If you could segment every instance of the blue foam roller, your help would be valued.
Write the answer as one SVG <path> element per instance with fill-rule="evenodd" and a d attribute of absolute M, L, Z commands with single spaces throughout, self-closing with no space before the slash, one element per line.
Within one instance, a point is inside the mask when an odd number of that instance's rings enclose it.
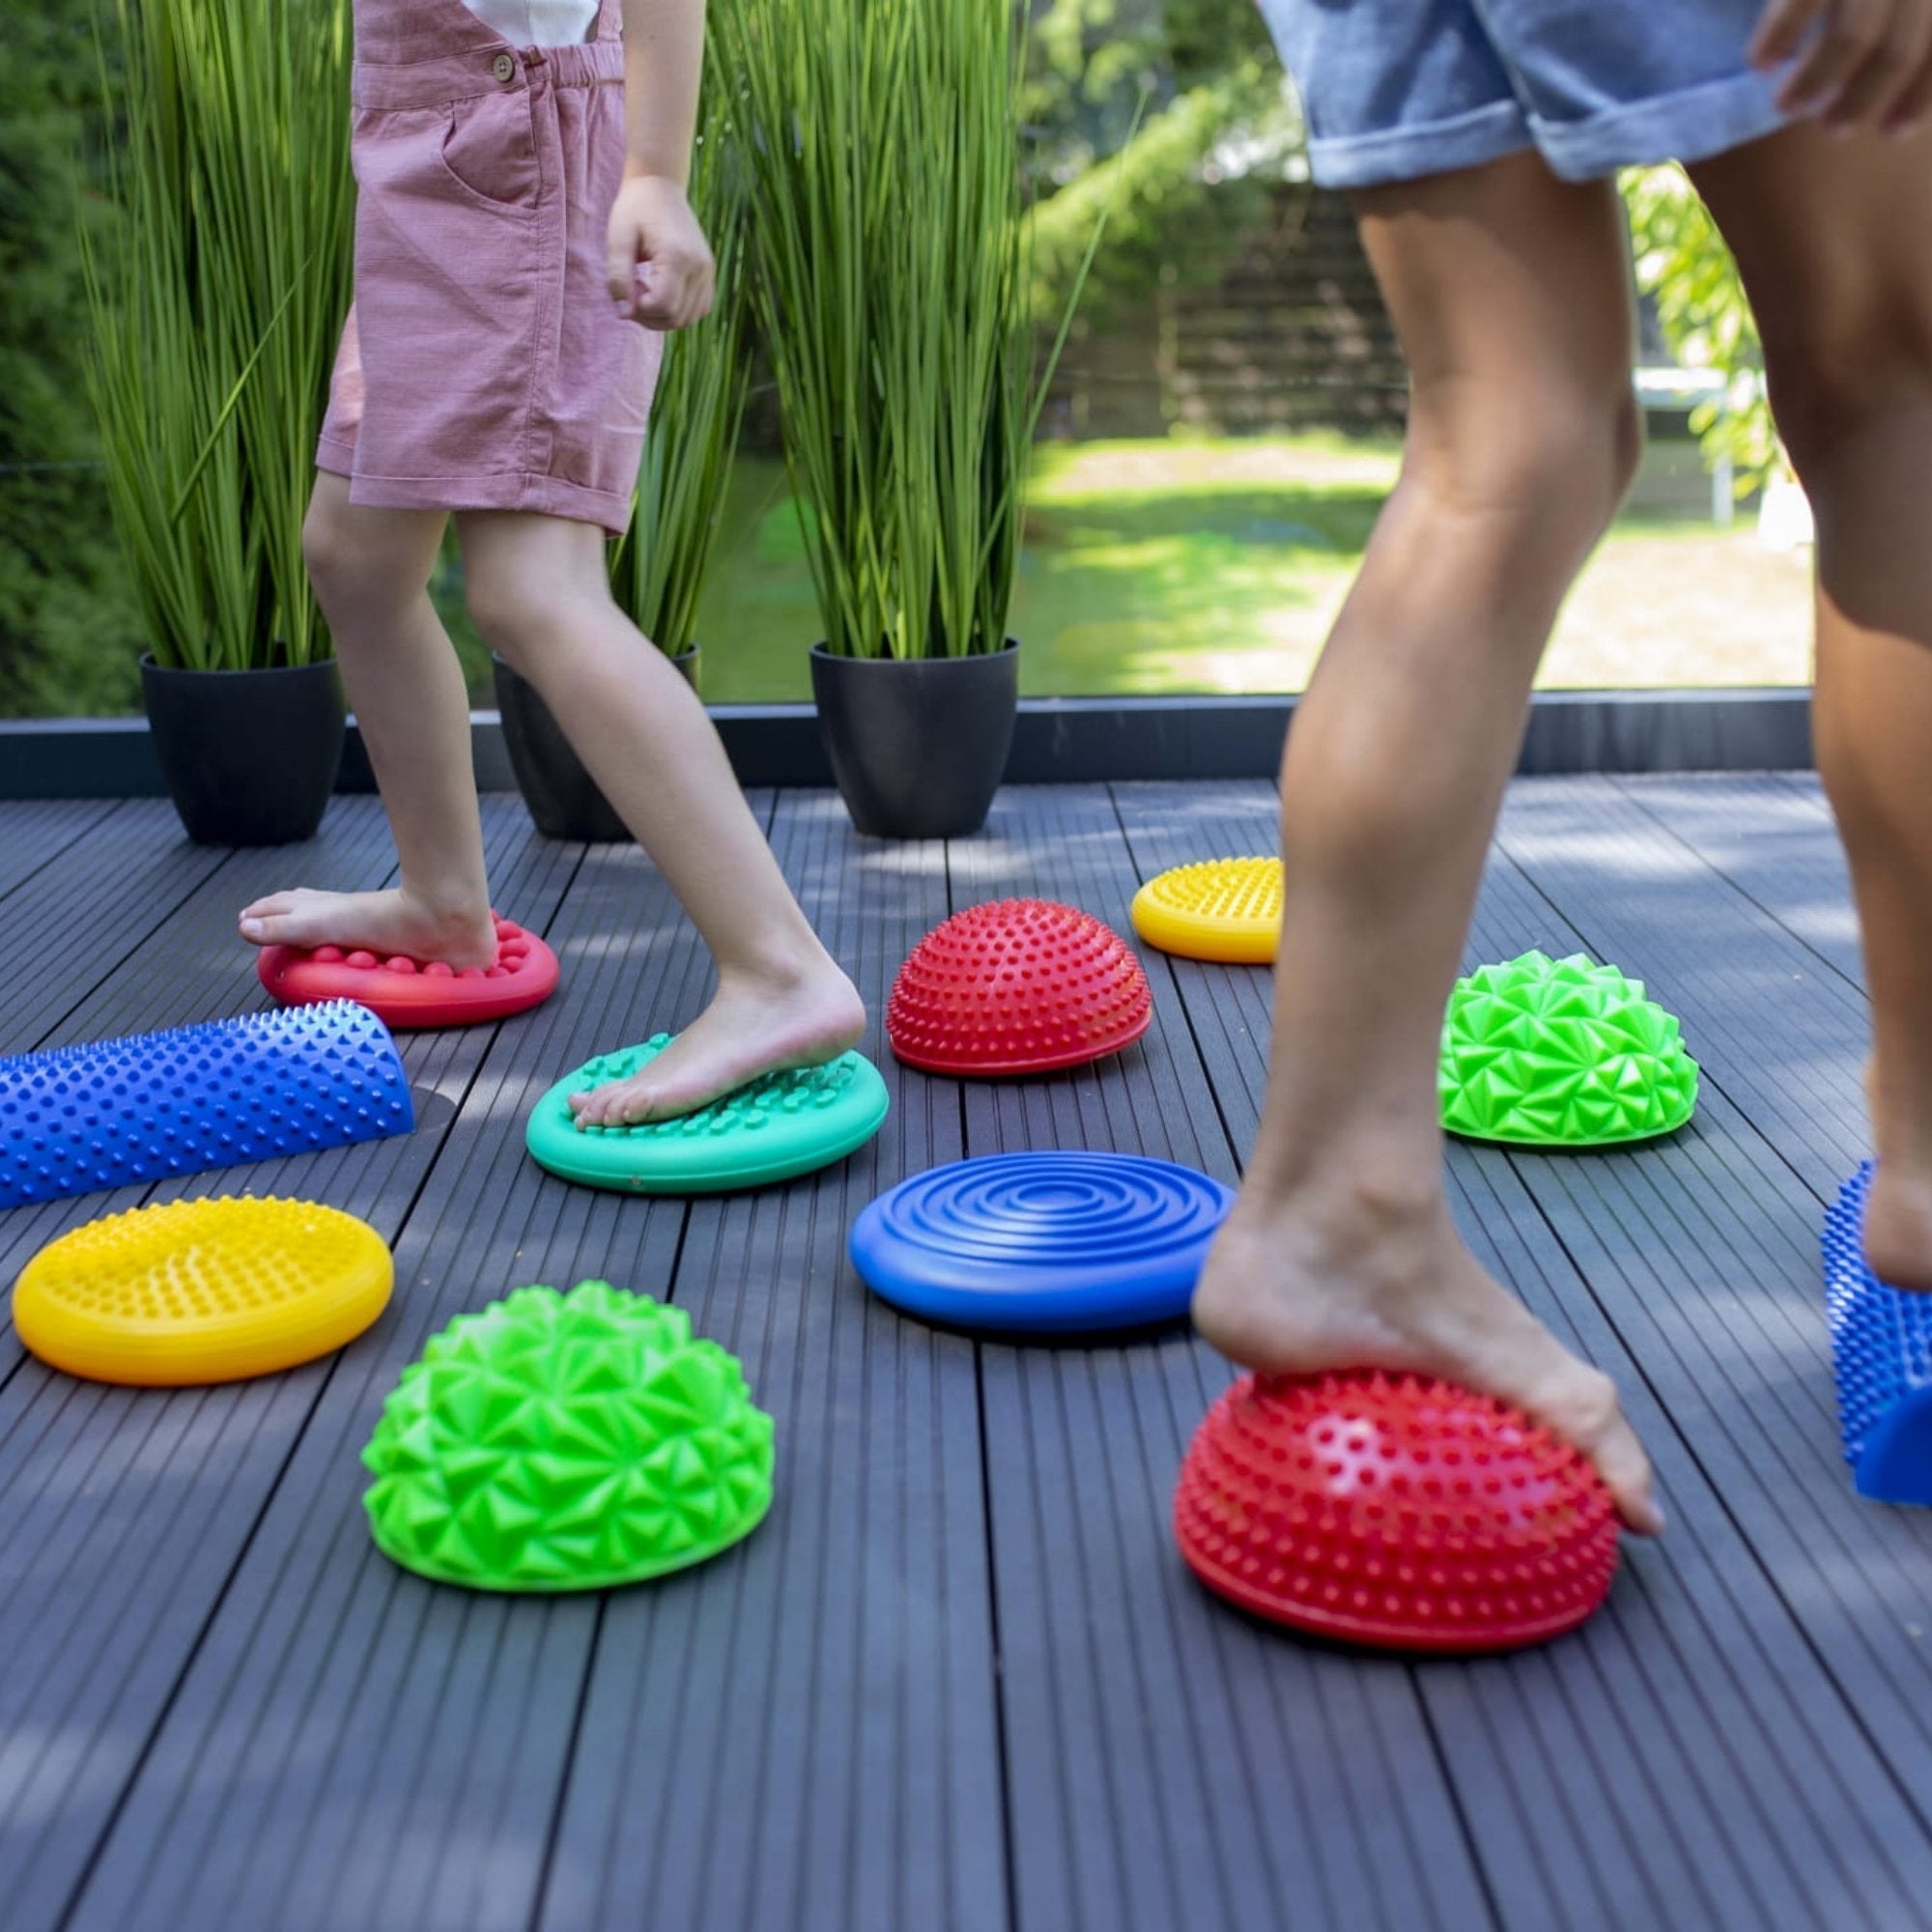
<path fill-rule="evenodd" d="M 1085 1151 L 1026 1153 L 964 1160 L 917 1175 L 875 1200 L 860 1214 L 849 1238 L 853 1265 L 875 1293 L 909 1314 L 953 1326 L 1009 1332 L 1053 1334 L 1112 1331 L 1176 1321 L 1185 1314 L 1209 1244 L 1234 1200 L 1233 1190 L 1184 1166 L 1132 1156 Z"/>
<path fill-rule="evenodd" d="M 1867 1161 L 1846 1184 L 1826 1218 L 1824 1237 L 1825 1275 L 1844 1450 L 1859 1493 L 1880 1501 L 1932 1506 L 1932 1295 L 1902 1291 L 1876 1278 L 1865 1260 L 1861 1226 L 1875 1166 Z"/>
<path fill-rule="evenodd" d="M 0 1208 L 405 1133 L 415 1123 L 407 1077 L 387 1029 L 366 1008 L 341 1001 L 0 1059 Z"/>

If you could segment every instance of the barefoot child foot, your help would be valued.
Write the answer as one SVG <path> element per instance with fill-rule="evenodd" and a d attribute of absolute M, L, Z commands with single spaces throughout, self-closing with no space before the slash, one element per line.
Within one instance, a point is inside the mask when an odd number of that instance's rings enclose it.
<path fill-rule="evenodd" d="M 384 959 L 399 955 L 419 961 L 441 961 L 458 969 L 494 964 L 498 945 L 495 923 L 487 905 L 443 910 L 422 903 L 403 889 L 348 895 L 303 889 L 276 893 L 249 904 L 239 917 L 242 937 L 258 946 L 284 945 L 307 951 L 329 945 L 346 952 L 366 951 Z"/>
<path fill-rule="evenodd" d="M 856 1045 L 865 1028 L 865 1009 L 855 987 L 827 956 L 795 973 L 724 978 L 712 1003 L 668 1048 L 633 1078 L 569 1096 L 579 1125 L 635 1124 L 692 1112 L 767 1072 L 824 1064 Z"/>

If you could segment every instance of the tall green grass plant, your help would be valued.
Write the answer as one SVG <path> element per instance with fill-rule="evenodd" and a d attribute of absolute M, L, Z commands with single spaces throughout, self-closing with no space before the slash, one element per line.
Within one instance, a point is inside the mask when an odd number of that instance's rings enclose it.
<path fill-rule="evenodd" d="M 829 649 L 844 656 L 920 658 L 995 652 L 1004 646 L 1017 560 L 1028 457 L 1047 377 L 1037 370 L 1033 278 L 1018 147 L 1025 26 L 1019 7 L 998 0 L 714 0 L 713 30 L 750 158 L 756 314 L 780 390 L 787 462 Z"/>
<path fill-rule="evenodd" d="M 111 508 L 157 662 L 176 668 L 237 669 L 313 662 L 330 649 L 303 567 L 300 538 L 328 372 L 349 292 L 354 207 L 348 150 L 351 41 L 348 0 L 118 0 L 105 29 L 121 37 L 121 127 L 105 183 L 117 220 L 81 227 L 79 241 L 94 332 L 87 376 L 106 461 Z"/>
<path fill-rule="evenodd" d="M 668 655 L 678 656 L 695 644 L 697 608 L 719 534 L 749 390 L 750 303 L 745 284 L 748 193 L 743 154 L 736 148 L 728 95 L 714 74 L 707 80 L 691 185 L 691 203 L 711 243 L 717 270 L 717 300 L 705 321 L 668 335 L 629 531 L 610 552 L 612 591 L 627 615 Z"/>

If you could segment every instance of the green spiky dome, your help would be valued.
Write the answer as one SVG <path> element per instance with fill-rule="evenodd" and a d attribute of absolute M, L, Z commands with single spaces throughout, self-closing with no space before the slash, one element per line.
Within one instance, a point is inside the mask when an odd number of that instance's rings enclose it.
<path fill-rule="evenodd" d="M 1699 1069 L 1683 1046 L 1679 1023 L 1614 965 L 1598 965 L 1578 953 L 1558 961 L 1533 951 L 1511 961 L 1485 966 L 1458 983 L 1448 1005 L 1439 1072 L 1441 1118 L 1448 1130 L 1473 1138 L 1531 1145 L 1592 1146 L 1635 1141 L 1675 1131 L 1692 1118 Z"/>
<path fill-rule="evenodd" d="M 377 1479 L 364 1497 L 376 1542 L 397 1564 L 440 1580 L 496 1590 L 566 1591 L 630 1583 L 703 1561 L 748 1534 L 765 1515 L 772 1493 L 773 1422 L 753 1404 L 738 1360 L 711 1341 L 694 1338 L 683 1311 L 589 1280 L 563 1295 L 549 1287 L 526 1287 L 479 1312 L 459 1316 L 429 1342 L 391 1393 L 362 1460 Z"/>

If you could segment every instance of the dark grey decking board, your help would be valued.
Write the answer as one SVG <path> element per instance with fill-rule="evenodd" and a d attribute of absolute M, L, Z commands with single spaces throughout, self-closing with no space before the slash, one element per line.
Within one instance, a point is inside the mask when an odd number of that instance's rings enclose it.
<path fill-rule="evenodd" d="M 944 847 L 858 841 L 836 798 L 799 793 L 781 806 L 774 844 L 808 912 L 867 994 L 874 1018 L 867 1048 L 886 1066 L 895 1104 L 882 1137 L 842 1168 L 782 1189 L 693 1204 L 675 1293 L 697 1328 L 741 1355 L 754 1393 L 778 1422 L 774 1516 L 742 1551 L 675 1586 L 612 1596 L 605 1609 L 542 1919 L 551 1932 L 644 1922 L 695 1932 L 836 1927 L 996 1932 L 1008 1922 L 979 1412 L 972 1344 L 902 1321 L 866 1293 L 844 1263 L 849 1220 L 883 1186 L 960 1152 L 955 1089 L 893 1065 L 882 1041 L 883 1002 L 892 975 L 918 936 L 946 913 Z"/>
<path fill-rule="evenodd" d="M 11 805 L 0 821 L 0 900 L 4 900 L 25 881 L 73 848 L 92 830 L 102 825 L 118 808 L 105 800 L 77 800 Z"/>
<path fill-rule="evenodd" d="M 1620 785 L 1627 797 L 1709 864 L 1853 984 L 1864 984 L 1857 923 L 1844 857 L 1816 781 L 1800 783 L 1768 774 L 1760 779 L 1727 781 L 1720 788 L 1708 782 L 1646 778 Z"/>
<path fill-rule="evenodd" d="M 1491 1920 L 1408 1671 L 1288 1645 L 1214 1606 L 1183 1572 L 1167 1525 L 1175 1477 L 1187 1438 L 1230 1372 L 1205 1346 L 1180 1336 L 1100 1350 L 982 1348 L 1018 1923 L 1040 1932 L 1244 1922 L 1299 1926 L 1478 1927 Z M 1234 1154 L 1174 980 L 1158 955 L 1148 953 L 1156 1020 L 1146 1040 L 1114 1062 L 1046 1081 L 969 1087 L 965 1106 L 970 1152 L 1081 1145 L 1173 1158 L 1233 1180 Z M 1023 892 L 1064 898 L 1123 929 L 1136 879 L 1112 800 L 1097 788 L 1052 787 L 1005 793 L 984 837 L 952 848 L 955 903 Z"/>
<path fill-rule="evenodd" d="M 310 1161 L 319 1188 L 400 1224 L 398 1305 L 337 1364 L 246 1391 L 163 1397 L 69 1388 L 54 1402 L 0 1389 L 0 1624 L 58 1723 L 0 1730 L 0 1783 L 59 1846 L 99 1850 L 73 1925 L 405 1926 L 1006 1926 L 1033 1928 L 1222 1923 L 1234 1910 L 1270 1926 L 1900 1927 L 1930 1924 L 1922 1728 L 1927 1521 L 1854 1503 L 1836 1458 L 1815 1268 L 1816 1181 L 1858 1131 L 1859 996 L 1816 788 L 1777 779 L 1520 787 L 1473 951 L 1587 942 L 1677 1005 L 1711 1075 L 1700 1122 L 1667 1147 L 1603 1160 L 1456 1151 L 1458 1210 L 1489 1260 L 1561 1332 L 1618 1375 L 1663 1476 L 1675 1531 L 1630 1560 L 1608 1611 L 1577 1639 L 1516 1661 L 1415 1667 L 1298 1646 L 1214 1606 L 1173 1558 L 1165 1512 L 1179 1450 L 1226 1369 L 1184 1337 L 1086 1351 L 980 1348 L 894 1319 L 841 1266 L 844 1220 L 875 1184 L 957 1151 L 1073 1141 L 1171 1153 L 1224 1174 L 1251 1133 L 1266 1035 L 1264 976 L 1149 955 L 1159 1034 L 1110 1069 L 969 1094 L 893 1068 L 898 1118 L 848 1176 L 684 1212 L 529 1180 L 517 1150 L 526 1103 L 558 1066 L 696 1009 L 703 965 L 647 867 L 600 851 L 568 887 L 556 923 L 571 978 L 554 1008 L 499 1031 L 411 1045 L 432 1132 Z M 746 1362 L 781 1425 L 781 1505 L 740 1555 L 673 1584 L 589 1604 L 501 1604 L 417 1585 L 367 1550 L 355 1457 L 387 1384 L 432 1325 L 519 1281 L 592 1270 L 670 1292 Z M 854 841 L 829 797 L 786 798 L 777 839 L 810 906 L 877 991 L 920 928 L 952 904 L 1023 889 L 1073 898 L 1122 928 L 1136 877 L 1204 852 L 1269 849 L 1273 794 L 1254 785 L 1010 792 L 988 838 L 940 850 Z M 281 880 L 272 853 L 170 874 L 164 819 L 135 867 L 78 838 L 14 890 L 106 870 L 163 942 L 82 955 L 38 1039 L 203 1016 L 245 866 Z M 104 1206 L 98 1198 L 0 1219 L 0 1263 Z M 565 883 L 579 853 L 526 841 L 515 806 L 497 806 L 498 847 Z M 382 841 L 338 806 L 328 830 L 341 859 Z M 12 1932 L 56 1921 L 15 1914 L 0 1851 L 0 1915 Z M 147 1412 L 106 1425 L 101 1399 Z"/>
<path fill-rule="evenodd" d="M 1640 1167 L 1663 1207 L 1656 1224 L 1687 1231 L 1680 1263 L 1664 1243 L 1638 1244 L 1609 1233 L 1618 1205 L 1582 1193 L 1560 1205 L 1580 1242 L 1595 1241 L 1673 1340 L 1675 1378 L 1663 1391 L 1675 1413 L 1716 1439 L 1727 1501 L 1766 1558 L 1841 1691 L 1880 1747 L 1921 1819 L 1928 1776 L 1926 1574 L 1932 1561 L 1932 1525 L 1923 1512 L 1887 1509 L 1854 1500 L 1837 1451 L 1815 1247 L 1820 1203 L 1811 1187 L 1776 1189 L 1777 1162 L 1762 1158 L 1708 1162 L 1694 1142 L 1675 1168 L 1653 1155 Z M 1814 875 L 1832 866 L 1830 824 L 1818 816 L 1812 854 L 1792 867 L 1785 889 L 1764 874 L 1751 879 L 1752 901 L 1729 889 L 1710 910 L 1705 929 L 1717 964 L 1771 951 L 1781 933 L 1815 922 Z M 1811 982 L 1795 978 L 1768 992 L 1751 1036 L 1706 1057 L 1719 1083 L 1733 1075 L 1733 1053 L 1747 1057 L 1753 1077 L 1778 1077 L 1787 1040 L 1802 1037 Z M 1815 1094 L 1829 1081 L 1841 1113 L 1858 1118 L 1861 1035 L 1853 1031 L 1829 1069 L 1803 1056 L 1791 1083 Z M 1746 1334 L 1735 1317 L 1721 1328 L 1697 1334 L 1698 1277 L 1709 1271 L 1754 1326 Z M 1754 1129 L 1796 1167 L 1805 1151 L 1785 1145 L 1781 1121 L 1752 1111 Z M 1743 867 L 1756 864 L 1747 847 L 1726 860 Z M 1632 945 L 1646 943 L 1640 921 L 1628 933 Z M 1795 1421 L 1807 1408 L 1816 1419 L 1806 1428 Z"/>
<path fill-rule="evenodd" d="M 559 915 L 544 923 L 567 968 L 564 990 L 545 1009 L 477 1038 L 481 1065 L 397 1241 L 398 1297 L 382 1323 L 340 1358 L 232 1580 L 72 1920 L 72 1925 L 526 1926 L 534 1912 L 596 1610 L 591 1602 L 473 1598 L 400 1575 L 372 1549 L 360 1510 L 359 1452 L 398 1371 L 447 1318 L 534 1279 L 566 1287 L 586 1253 L 601 1271 L 660 1292 L 673 1269 L 683 1204 L 618 1201 L 540 1178 L 522 1152 L 526 1109 L 558 1073 L 601 1048 L 650 1031 L 646 1003 L 676 1000 L 696 978 L 696 954 L 660 879 L 638 856 L 599 847 L 585 859 Z"/>
<path fill-rule="evenodd" d="M 1667 1502 L 1681 1518 L 1695 1509 L 1696 1528 L 1649 1553 L 1707 1579 L 1690 1600 L 1707 1633 L 1691 1682 L 1710 1722 L 1750 1779 L 1721 1812 L 1725 1822 L 1761 1819 L 1771 1849 L 1749 1866 L 1798 1922 L 1931 1923 L 1921 1820 L 1913 1794 L 1924 1745 L 1919 1719 L 1896 1707 L 1924 1667 L 1881 1606 L 1911 1600 L 1910 1577 L 1926 1575 L 1924 1526 L 1856 1501 L 1838 1458 L 1818 1277 L 1815 1202 L 1723 1090 L 1720 1066 L 1711 1068 L 1697 1122 L 1666 1144 L 1602 1156 L 1502 1155 L 1581 1277 L 1634 1373 L 1617 1370 L 1636 1422 L 1658 1459 Z M 1477 953 L 1499 957 L 1560 934 L 1593 940 L 1582 909 L 1580 935 L 1509 865 L 1492 867 L 1474 940 Z M 1836 1562 L 1852 1564 L 1864 1579 L 1852 1614 L 1831 1583 Z M 1652 952 L 1635 933 L 1625 947 L 1591 949 L 1647 974 Z M 1749 1079 L 1760 1091 L 1776 1078 L 1775 1065 L 1753 1064 Z M 1716 906 L 1690 915 L 1715 936 L 1724 918 Z M 1756 1566 L 1711 1560 L 1727 1544 Z M 1720 1499 L 1729 1531 L 1709 1520 L 1709 1498 Z M 1681 990 L 1675 980 L 1652 987 L 1668 1004 Z"/>
<path fill-rule="evenodd" d="M 331 1371 L 322 1364 L 292 1376 L 177 1395 L 79 1385 L 27 1359 L 0 1395 L 0 1427 L 54 1436 L 62 1455 L 24 1459 L 0 1490 L 0 1642 L 16 1662 L 0 1690 L 0 1719 L 16 1737 L 45 1741 L 17 1782 L 0 1781 L 0 1861 L 9 1927 L 53 1922 L 87 1864 L 125 1776 L 134 1768 Z M 483 1034 L 424 1036 L 406 1047 L 413 1077 L 430 1091 L 448 1088 L 450 1104 L 415 1135 L 63 1204 L 56 1223 L 35 1214 L 37 1236 L 104 1210 L 188 1192 L 309 1193 L 362 1215 L 394 1239 L 482 1054 Z M 82 1037 L 181 1023 L 265 1004 L 233 925 L 236 905 L 288 873 L 289 852 L 240 855 L 211 876 L 168 923 L 168 949 L 138 951 L 100 982 L 71 1017 Z M 380 884 L 392 862 L 366 807 L 342 814 L 342 831 L 301 857 L 346 887 Z M 575 852 L 531 844 L 518 825 L 503 886 L 546 921 L 567 883 Z M 29 1779 L 41 1788 L 64 1758 L 70 1766 L 62 1833 L 19 1833 Z M 89 1473 L 76 1495 L 44 1479 L 62 1465 Z M 506 859 L 512 820 L 493 808 L 493 846 Z M 9 1325 L 4 1344 L 17 1361 L 19 1350 Z"/>
<path fill-rule="evenodd" d="M 1896 1886 L 1864 1878 L 1859 1858 L 1882 1869 L 1918 1835 L 1794 1618 L 1727 1516 L 1728 1489 L 1720 1495 L 1674 1433 L 1680 1406 L 1703 1406 L 1695 1388 L 1674 1388 L 1668 1408 L 1652 1394 L 1643 1334 L 1633 1356 L 1621 1333 L 1634 1324 L 1625 1283 L 1576 1267 L 1540 1208 L 1552 1179 L 1594 1175 L 1612 1194 L 1632 1162 L 1680 1160 L 1726 1102 L 1707 1093 L 1703 1123 L 1665 1153 L 1548 1158 L 1456 1147 L 1450 1161 L 1460 1218 L 1479 1252 L 1572 1345 L 1617 1376 L 1634 1422 L 1656 1456 L 1678 1530 L 1661 1546 L 1631 1551 L 1610 1609 L 1577 1639 L 1537 1660 L 1560 1695 L 1510 1700 L 1522 1672 L 1479 1665 L 1500 1701 L 1472 1704 L 1462 1673 L 1435 1665 L 1423 1673 L 1442 1740 L 1506 1918 L 1524 1927 L 1575 1922 L 1809 1926 L 1849 1912 L 1916 1924 Z M 1275 803 L 1264 787 L 1179 798 L 1164 788 L 1119 788 L 1124 822 L 1145 870 L 1201 852 L 1264 850 Z M 1536 943 L 1560 952 L 1582 943 L 1561 915 L 1503 861 L 1492 866 L 1469 956 L 1503 957 Z M 1217 1027 L 1243 1040 L 1265 1024 L 1265 975 L 1177 961 L 1204 1044 Z M 1851 1766 L 1869 1816 L 1847 1878 L 1838 1808 L 1853 1801 L 1829 1778 L 1820 1786 L 1779 1756 L 1776 1742 L 1794 1729 L 1841 1771 Z M 1828 1447 L 1822 1506 L 1837 1525 L 1860 1529 L 1831 1436 L 1829 1376 L 1820 1408 L 1815 1386 L 1799 1399 L 1803 1424 Z M 1263 1061 L 1259 1051 L 1241 1056 L 1241 1085 L 1216 1071 L 1242 1142 L 1252 1130 Z M 1625 1244 L 1639 1254 L 1668 1239 L 1669 1216 L 1624 1210 Z M 1807 1199 L 1799 1210 L 1805 1316 L 1816 1325 L 1815 1231 Z M 1742 1127 L 1781 1199 L 1788 1236 L 1799 1190 L 1788 1171 Z M 1548 1742 L 1514 1763 L 1530 1723 Z M 1639 1863 L 1618 1855 L 1634 1836 L 1653 1852 Z M 1552 1717 L 1564 1702 L 1596 1720 Z M 1622 1321 L 1614 1330 L 1598 1306 L 1605 1297 Z M 1735 1175 L 1718 1172 L 1712 1186 L 1736 1189 Z M 1733 1350 L 1747 1339 L 1719 1331 Z"/>

